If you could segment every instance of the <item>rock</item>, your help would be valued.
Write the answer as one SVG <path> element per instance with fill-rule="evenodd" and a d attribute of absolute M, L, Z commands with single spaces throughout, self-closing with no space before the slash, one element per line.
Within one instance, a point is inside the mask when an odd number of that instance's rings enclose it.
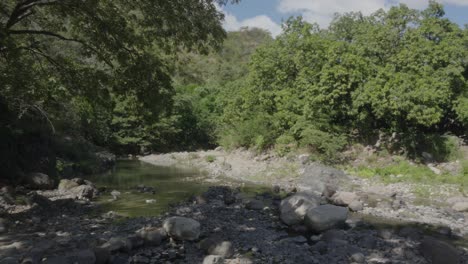
<path fill-rule="evenodd" d="M 246 208 L 252 210 L 262 210 L 265 206 L 263 202 L 259 200 L 253 199 L 255 200 L 249 200 L 246 204 Z"/>
<path fill-rule="evenodd" d="M 461 256 L 459 251 L 455 248 L 449 244 L 445 242 L 437 240 L 431 237 L 425 237 L 421 245 L 421 252 L 424 257 L 428 261 L 433 264 L 461 264 Z"/>
<path fill-rule="evenodd" d="M 114 200 L 116 200 L 120 197 L 121 193 L 119 191 L 115 190 L 114 190 L 110 192 L 112 193 L 111 194 Z"/>
<path fill-rule="evenodd" d="M 310 155 L 308 154 L 302 154 L 298 156 L 298 159 L 301 164 L 306 164 L 308 163 L 310 159 Z"/>
<path fill-rule="evenodd" d="M 331 203 L 335 205 L 342 206 L 348 206 L 353 202 L 359 200 L 359 198 L 355 193 L 349 192 L 336 192 L 330 199 Z"/>
<path fill-rule="evenodd" d="M 306 213 L 309 208 L 314 208 L 320 204 L 320 199 L 312 194 L 304 193 L 298 193 L 291 196 L 281 201 L 280 208 L 280 217 L 283 222 L 288 225 L 297 225 L 302 223 L 304 219 Z"/>
<path fill-rule="evenodd" d="M 144 201 L 146 202 L 144 203 L 149 204 L 153 204 L 157 202 L 156 199 L 149 199 Z"/>
<path fill-rule="evenodd" d="M 27 175 L 27 182 L 32 189 L 52 189 L 56 186 L 54 186 L 54 182 L 48 175 L 41 173 L 36 173 L 31 173 Z"/>
<path fill-rule="evenodd" d="M 247 258 L 236 258 L 234 259 L 229 259 L 225 260 L 225 264 L 253 264 L 253 261 Z"/>
<path fill-rule="evenodd" d="M 85 185 L 80 185 L 69 190 L 69 192 L 79 199 L 91 199 L 97 196 L 98 192 L 97 189 L 92 187 L 93 186 Z"/>
<path fill-rule="evenodd" d="M 468 201 L 466 202 L 459 202 L 455 203 L 452 207 L 452 209 L 458 212 L 468 212 Z"/>
<path fill-rule="evenodd" d="M 152 246 L 159 246 L 161 243 L 167 236 L 166 232 L 162 229 L 158 228 L 144 228 L 139 230 L 135 233 L 144 240 L 145 245 Z"/>
<path fill-rule="evenodd" d="M 433 172 L 438 175 L 441 175 L 442 173 L 442 172 L 439 168 L 435 167 L 436 166 L 432 164 L 428 164 L 427 167 Z"/>
<path fill-rule="evenodd" d="M 223 241 L 221 238 L 213 237 L 209 237 L 211 238 L 207 238 L 200 242 L 199 246 L 206 254 L 211 255 L 216 255 L 221 256 L 225 258 L 229 258 L 230 257 L 234 254 L 234 250 L 231 242 L 227 241 Z"/>
<path fill-rule="evenodd" d="M 58 186 L 58 190 L 61 192 L 66 192 L 74 188 L 79 186 L 79 184 L 74 181 L 66 179 L 62 179 L 59 184 Z"/>
<path fill-rule="evenodd" d="M 165 220 L 163 224 L 164 229 L 168 235 L 177 240 L 188 240 L 190 241 L 198 239 L 200 232 L 200 223 L 197 221 L 189 218 L 181 217 L 172 217 Z"/>
<path fill-rule="evenodd" d="M 110 252 L 115 252 L 125 250 L 127 247 L 127 243 L 126 239 L 118 237 L 114 237 L 110 239 L 109 240 L 109 241 L 102 245 L 101 248 L 109 251 Z"/>
<path fill-rule="evenodd" d="M 362 211 L 364 207 L 362 202 L 358 200 L 356 200 L 352 202 L 348 205 L 348 207 L 351 211 L 356 212 Z"/>
<path fill-rule="evenodd" d="M 327 184 L 324 188 L 323 193 L 322 191 L 322 196 L 328 199 L 330 199 L 337 191 L 337 190 L 336 186 L 328 185 Z"/>
<path fill-rule="evenodd" d="M 222 256 L 210 255 L 208 256 L 206 256 L 203 261 L 203 264 L 224 264 L 224 258 Z"/>
<path fill-rule="evenodd" d="M 316 232 L 321 232 L 330 229 L 342 226 L 344 225 L 348 215 L 348 210 L 345 208 L 332 205 L 322 205 L 317 207 L 309 209 L 306 214 L 304 220 L 305 218 L 305 223 L 309 230 Z"/>
<path fill-rule="evenodd" d="M 360 253 L 355 253 L 351 255 L 350 260 L 351 261 L 357 263 L 365 263 L 365 258 L 364 254 Z"/>
<path fill-rule="evenodd" d="M 281 190 L 280 186 L 276 185 L 275 184 L 272 188 L 273 193 L 278 194 L 279 194 Z"/>

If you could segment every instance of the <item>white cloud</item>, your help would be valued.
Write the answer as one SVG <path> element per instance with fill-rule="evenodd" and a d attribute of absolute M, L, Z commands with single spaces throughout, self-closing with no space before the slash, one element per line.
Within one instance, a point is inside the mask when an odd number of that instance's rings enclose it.
<path fill-rule="evenodd" d="M 276 23 L 269 17 L 265 15 L 261 15 L 239 21 L 234 15 L 225 12 L 225 19 L 223 23 L 225 30 L 230 31 L 235 31 L 240 29 L 244 27 L 255 28 L 253 27 L 263 29 L 269 31 L 274 38 L 281 33 L 282 29 L 280 25 Z"/>
<path fill-rule="evenodd" d="M 278 7 L 278 11 L 285 14 L 296 14 L 298 13 L 302 15 L 306 21 L 318 23 L 321 27 L 327 27 L 331 21 L 335 13 L 355 12 L 359 11 L 366 15 L 368 15 L 380 9 L 387 9 L 393 5 L 397 5 L 401 3 L 405 3 L 411 8 L 423 9 L 428 5 L 428 1 L 424 0 L 280 0 Z M 441 3 L 462 6 L 468 6 L 468 0 L 440 0 Z"/>

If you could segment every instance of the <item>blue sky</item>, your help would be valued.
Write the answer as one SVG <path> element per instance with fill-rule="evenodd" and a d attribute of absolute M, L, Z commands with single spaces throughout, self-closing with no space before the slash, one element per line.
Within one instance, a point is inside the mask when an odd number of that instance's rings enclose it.
<path fill-rule="evenodd" d="M 242 27 L 257 27 L 265 29 L 269 31 L 275 36 L 281 32 L 280 22 L 294 15 L 302 15 L 308 22 L 316 22 L 322 27 L 327 27 L 334 13 L 340 13 L 352 11 L 360 11 L 367 15 L 372 13 L 381 8 L 386 9 L 393 5 L 404 3 L 412 8 L 423 9 L 427 6 L 428 1 L 424 0 L 242 0 L 239 4 L 226 6 L 222 8 L 226 15 L 224 26 L 227 31 L 236 30 Z M 446 12 L 446 16 L 461 26 L 468 24 L 468 0 L 438 0 L 444 4 Z"/>

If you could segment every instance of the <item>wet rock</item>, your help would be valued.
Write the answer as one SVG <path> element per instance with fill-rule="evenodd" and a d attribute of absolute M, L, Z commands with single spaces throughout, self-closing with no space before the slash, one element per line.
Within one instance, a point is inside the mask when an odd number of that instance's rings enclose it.
<path fill-rule="evenodd" d="M 330 199 L 331 203 L 335 204 L 333 205 L 344 206 L 348 206 L 352 203 L 358 200 L 359 200 L 359 198 L 355 193 L 349 192 L 336 192 Z"/>
<path fill-rule="evenodd" d="M 208 256 L 206 256 L 203 261 L 203 264 L 224 264 L 224 258 L 222 256 L 210 255 Z"/>
<path fill-rule="evenodd" d="M 255 200 L 249 200 L 245 205 L 247 209 L 254 210 L 262 210 L 265 206 L 263 202 L 259 200 L 253 199 Z"/>
<path fill-rule="evenodd" d="M 165 220 L 163 224 L 164 229 L 168 235 L 177 240 L 188 240 L 190 241 L 198 239 L 200 232 L 200 223 L 197 221 L 189 218 L 181 217 L 172 217 Z"/>
<path fill-rule="evenodd" d="M 308 209 L 316 207 L 320 204 L 320 200 L 318 197 L 308 193 L 297 193 L 281 201 L 280 208 L 280 217 L 283 222 L 288 225 L 297 225 L 303 222 L 305 216 Z"/>
<path fill-rule="evenodd" d="M 79 186 L 80 184 L 72 180 L 64 179 L 62 179 L 59 184 L 58 186 L 58 190 L 61 192 L 66 192 L 74 188 Z"/>
<path fill-rule="evenodd" d="M 434 264 L 461 264 L 461 256 L 459 251 L 448 243 L 441 241 L 435 239 L 430 237 L 425 237 L 421 245 L 421 252 L 425 259 Z"/>
<path fill-rule="evenodd" d="M 317 207 L 309 209 L 304 217 L 306 226 L 312 231 L 315 232 L 321 232 L 330 229 L 343 226 L 344 225 L 348 215 L 348 211 L 347 208 L 330 205 L 322 205 Z"/>
<path fill-rule="evenodd" d="M 364 207 L 362 202 L 358 200 L 356 200 L 352 202 L 348 205 L 348 207 L 351 211 L 356 212 L 362 211 Z"/>
<path fill-rule="evenodd" d="M 27 184 L 28 182 L 30 188 L 35 189 L 53 189 L 55 185 L 53 179 L 52 179 L 47 175 L 43 173 L 39 173 L 38 172 L 34 173 L 31 173 L 27 175 Z"/>

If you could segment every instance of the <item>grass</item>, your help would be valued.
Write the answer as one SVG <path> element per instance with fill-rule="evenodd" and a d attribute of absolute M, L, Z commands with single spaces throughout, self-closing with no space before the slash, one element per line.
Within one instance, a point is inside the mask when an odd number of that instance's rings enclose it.
<path fill-rule="evenodd" d="M 216 159 L 217 158 L 211 155 L 207 155 L 205 158 L 205 161 L 209 163 L 213 163 Z"/>
<path fill-rule="evenodd" d="M 435 173 L 426 166 L 424 165 L 411 163 L 405 160 L 399 160 L 392 164 L 380 166 L 374 164 L 367 166 L 362 165 L 355 168 L 348 168 L 348 170 L 351 174 L 365 178 L 372 178 L 377 177 L 386 184 L 402 182 L 415 183 L 420 183 L 433 185 L 440 184 L 452 184 L 460 186 L 460 190 L 464 192 L 468 191 L 468 161 L 462 161 L 463 171 L 461 174 L 457 175 L 443 174 L 439 175 Z"/>

